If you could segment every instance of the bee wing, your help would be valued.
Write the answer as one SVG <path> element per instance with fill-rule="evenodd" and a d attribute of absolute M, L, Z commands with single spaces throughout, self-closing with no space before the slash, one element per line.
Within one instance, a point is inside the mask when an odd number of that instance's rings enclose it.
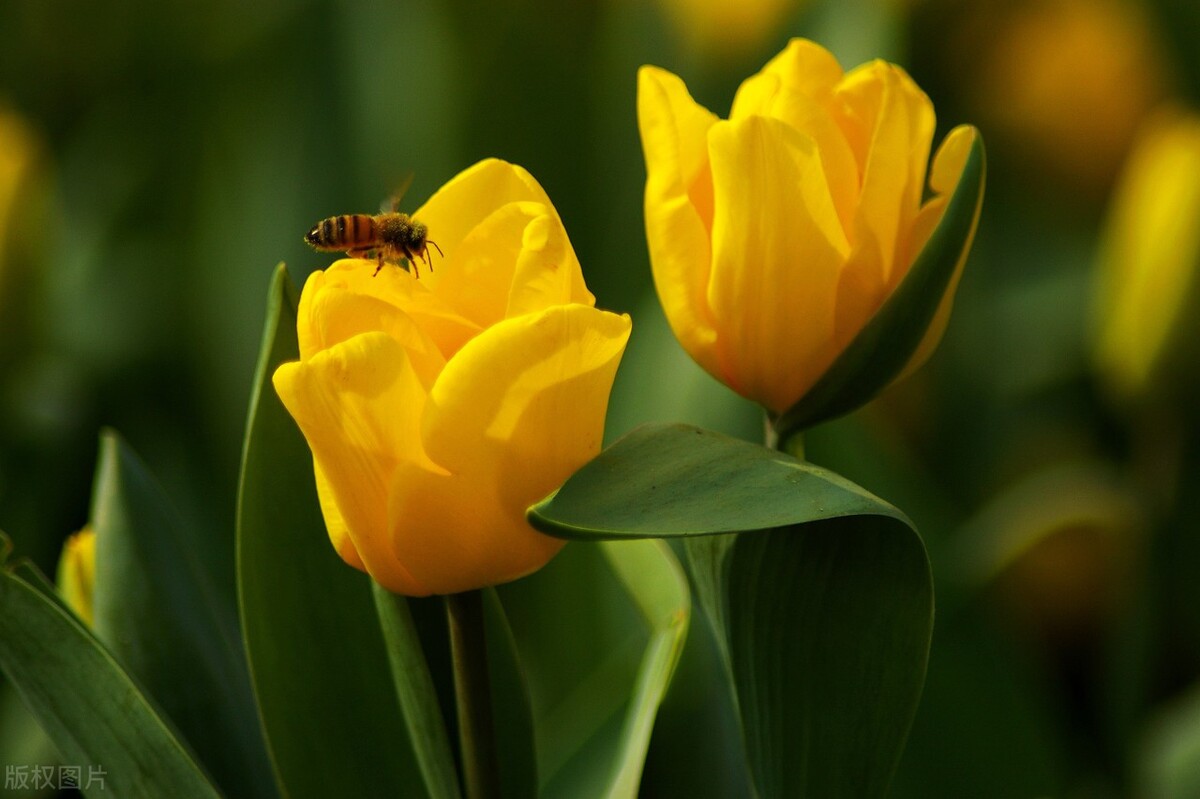
<path fill-rule="evenodd" d="M 401 203 L 414 178 L 414 173 L 409 171 L 401 181 L 397 188 L 381 208 L 381 212 L 386 213 L 395 213 L 399 211 Z"/>

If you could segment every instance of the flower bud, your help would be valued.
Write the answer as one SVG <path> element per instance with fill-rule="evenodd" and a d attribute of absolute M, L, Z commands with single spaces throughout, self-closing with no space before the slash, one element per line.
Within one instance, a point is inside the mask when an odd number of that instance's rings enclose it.
<path fill-rule="evenodd" d="M 93 623 L 93 612 L 96 538 L 94 531 L 88 526 L 68 538 L 64 544 L 58 565 L 56 582 L 59 590 L 68 606 L 89 626 Z"/>

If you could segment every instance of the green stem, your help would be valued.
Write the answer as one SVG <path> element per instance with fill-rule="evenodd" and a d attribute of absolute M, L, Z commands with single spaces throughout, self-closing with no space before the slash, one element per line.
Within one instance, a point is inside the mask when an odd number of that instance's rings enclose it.
<path fill-rule="evenodd" d="M 769 415 L 765 424 L 765 442 L 767 447 L 789 454 L 801 461 L 805 460 L 803 433 L 799 431 L 794 432 L 781 439 L 778 431 L 773 424 L 775 420 Z"/>
<path fill-rule="evenodd" d="M 445 596 L 450 636 L 457 703 L 457 713 L 464 779 L 467 799 L 494 799 L 500 795 L 499 770 L 494 731 L 481 590 L 472 590 Z"/>

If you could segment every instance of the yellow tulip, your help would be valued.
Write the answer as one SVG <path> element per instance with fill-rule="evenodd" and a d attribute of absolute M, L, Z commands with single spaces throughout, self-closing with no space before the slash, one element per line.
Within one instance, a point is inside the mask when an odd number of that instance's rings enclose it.
<path fill-rule="evenodd" d="M 741 84 L 728 120 L 721 120 L 693 100 L 679 77 L 656 67 L 643 67 L 639 75 L 638 114 L 647 169 L 645 221 L 656 288 L 673 331 L 689 354 L 714 377 L 778 415 L 796 404 L 843 352 L 902 281 L 941 218 L 975 141 L 976 131 L 966 125 L 950 132 L 935 158 L 929 178 L 930 198 L 923 200 L 935 119 L 931 102 L 900 67 L 877 60 L 845 73 L 831 54 L 811 41 L 795 39 L 760 72 Z M 954 281 L 908 366 L 910 371 L 928 356 L 946 324 Z"/>
<path fill-rule="evenodd" d="M 1194 309 L 1200 252 L 1200 115 L 1178 110 L 1164 110 L 1146 123 L 1124 172 L 1113 201 L 1100 266 L 1095 305 L 1097 330 L 1093 357 L 1102 376 L 1113 393 L 1122 400 L 1135 400 L 1160 387 L 1157 380 L 1169 373 L 1194 374 Z"/>
<path fill-rule="evenodd" d="M 67 605 L 89 626 L 93 623 L 93 613 L 96 535 L 90 527 L 86 527 L 68 538 L 63 547 L 57 570 L 57 585 Z"/>
<path fill-rule="evenodd" d="M 277 393 L 302 430 L 313 453 L 317 490 L 331 541 L 341 557 L 391 591 L 416 596 L 452 593 L 513 580 L 541 568 L 563 544 L 531 529 L 524 512 L 600 450 L 609 391 L 632 325 L 628 317 L 597 310 L 561 221 L 543 189 L 524 169 L 498 160 L 486 160 L 456 176 L 414 213 L 444 254 L 419 276 L 389 265 L 375 275 L 375 261 L 342 260 L 308 278 L 297 310 L 300 361 L 281 365 L 273 377 Z"/>

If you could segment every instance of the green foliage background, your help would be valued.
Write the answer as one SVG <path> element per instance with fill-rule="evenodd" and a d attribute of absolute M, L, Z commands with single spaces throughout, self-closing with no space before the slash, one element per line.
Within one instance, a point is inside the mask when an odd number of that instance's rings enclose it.
<path fill-rule="evenodd" d="M 700 373 L 672 341 L 653 296 L 641 214 L 643 168 L 634 111 L 636 67 L 651 62 L 682 74 L 698 100 L 724 115 L 736 85 L 796 34 L 827 44 L 847 67 L 876 56 L 903 63 L 934 99 L 941 134 L 960 121 L 981 125 L 992 165 L 981 228 L 943 345 L 925 370 L 863 411 L 812 432 L 807 455 L 903 509 L 923 533 L 933 561 L 938 611 L 926 694 L 892 794 L 898 797 L 1173 794 L 1171 762 L 1195 763 L 1196 703 L 1180 703 L 1200 673 L 1200 542 L 1186 498 L 1198 487 L 1195 412 L 1183 403 L 1138 418 L 1113 409 L 1088 369 L 1087 314 L 1097 243 L 1113 173 L 1085 186 L 1037 166 L 1021 141 L 990 135 L 969 48 L 948 46 L 1003 3 L 820 1 L 799 9 L 751 51 L 713 55 L 691 50 L 657 5 L 629 0 L 368 3 L 357 0 L 275 0 L 271 3 L 8 0 L 0 8 L 0 102 L 25 117 L 41 138 L 42 153 L 0 268 L 0 529 L 51 574 L 62 538 L 86 521 L 100 426 L 115 427 L 147 462 L 185 518 L 209 545 L 196 554 L 220 595 L 234 597 L 234 501 L 241 445 L 271 268 L 284 260 L 297 282 L 329 261 L 300 241 L 311 222 L 330 214 L 373 210 L 410 169 L 416 173 L 408 208 L 479 157 L 498 156 L 528 167 L 555 200 L 600 306 L 633 313 L 636 326 L 609 413 L 612 439 L 643 421 L 687 421 L 757 441 L 762 431 L 759 412 Z M 994 573 L 989 533 L 1023 517 L 1054 518 L 1064 498 L 1086 497 L 1095 525 L 1115 520 L 1130 539 L 1127 557 L 1106 557 L 1086 535 L 1055 575 L 1099 557 L 1103 597 L 1065 628 L 1023 613 Z M 643 787 L 648 795 L 740 795 L 744 782 L 728 709 L 701 689 L 717 666 L 710 632 L 698 618 L 653 739 Z M 1194 29 L 1191 4 L 1163 0 L 1149 4 L 1170 92 L 1196 103 L 1200 58 L 1175 33 Z M 0 762 L 28 762 L 19 745 L 0 735 Z M 19 716 L 12 693 L 3 692 L 0 715 Z"/>

